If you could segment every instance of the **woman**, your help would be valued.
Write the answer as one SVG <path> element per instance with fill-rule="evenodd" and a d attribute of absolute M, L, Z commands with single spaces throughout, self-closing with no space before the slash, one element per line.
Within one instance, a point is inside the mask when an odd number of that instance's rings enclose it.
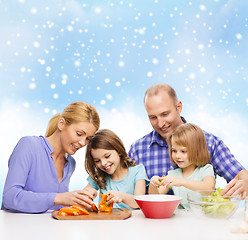
<path fill-rule="evenodd" d="M 50 209 L 57 209 L 62 206 L 69 206 L 75 204 L 81 205 L 87 208 L 91 208 L 92 200 L 90 200 L 96 196 L 96 191 L 86 191 L 81 190 L 69 192 L 69 183 L 71 176 L 74 171 L 76 162 L 72 156 L 77 151 L 88 143 L 98 129 L 100 124 L 99 116 L 94 107 L 89 104 L 82 102 L 75 102 L 66 107 L 63 113 L 55 115 L 49 122 L 45 137 L 41 136 L 27 136 L 20 139 L 9 159 L 9 167 L 3 193 L 2 209 L 30 213 L 36 213 L 45 212 Z"/>

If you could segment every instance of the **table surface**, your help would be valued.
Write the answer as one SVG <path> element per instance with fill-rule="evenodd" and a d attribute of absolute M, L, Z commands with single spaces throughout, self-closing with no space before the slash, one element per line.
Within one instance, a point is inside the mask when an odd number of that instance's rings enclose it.
<path fill-rule="evenodd" d="M 77 239 L 83 240 L 106 239 L 110 240 L 115 239 L 140 239 L 144 240 L 163 239 L 193 239 L 229 240 L 248 239 L 248 233 L 232 233 L 229 226 L 234 222 L 243 221 L 244 217 L 244 209 L 240 208 L 230 219 L 201 219 L 196 217 L 191 211 L 181 210 L 177 209 L 172 217 L 168 219 L 153 219 L 145 218 L 141 210 L 134 210 L 130 218 L 123 220 L 57 220 L 52 217 L 50 212 L 39 214 L 33 214 L 13 213 L 6 211 L 0 210 L 0 229 L 1 239 L 6 240 L 10 240 L 23 239 L 27 240 L 52 239 L 66 240 Z"/>

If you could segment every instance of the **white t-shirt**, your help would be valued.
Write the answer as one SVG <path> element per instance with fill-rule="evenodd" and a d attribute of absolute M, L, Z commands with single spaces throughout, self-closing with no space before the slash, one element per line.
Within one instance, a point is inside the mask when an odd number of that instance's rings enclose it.
<path fill-rule="evenodd" d="M 192 174 L 188 177 L 186 179 L 198 181 L 203 181 L 204 177 L 208 176 L 212 176 L 215 177 L 213 167 L 211 164 L 206 164 L 205 166 L 201 167 L 197 167 Z M 182 197 L 182 201 L 180 203 L 179 208 L 183 208 L 188 209 L 190 208 L 187 199 L 187 194 L 193 191 L 186 188 L 182 186 L 178 187 L 179 186 L 173 186 L 171 187 L 175 195 Z M 174 170 L 170 170 L 168 173 L 169 176 L 173 176 L 181 178 L 183 178 L 182 173 L 182 169 L 180 168 L 178 168 Z"/>

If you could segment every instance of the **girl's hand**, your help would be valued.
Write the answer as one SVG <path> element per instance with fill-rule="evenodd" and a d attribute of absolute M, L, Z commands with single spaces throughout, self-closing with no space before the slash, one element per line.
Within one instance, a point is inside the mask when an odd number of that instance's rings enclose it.
<path fill-rule="evenodd" d="M 150 183 L 148 191 L 149 194 L 164 194 L 168 193 L 169 189 L 168 183 L 166 181 L 166 177 L 164 175 L 161 177 L 157 176 L 153 176 L 150 181 Z"/>
<path fill-rule="evenodd" d="M 82 206 L 86 208 L 91 208 L 91 206 L 93 203 L 93 201 L 91 199 L 95 198 L 96 194 L 97 193 L 89 189 L 85 189 L 83 190 L 78 190 L 70 192 L 61 193 L 57 193 L 54 201 L 54 205 L 62 205 L 67 206 L 78 205 Z"/>
<path fill-rule="evenodd" d="M 153 176 L 150 181 L 150 184 L 155 187 L 159 187 L 163 185 L 162 183 L 163 183 L 165 177 Z"/>
<path fill-rule="evenodd" d="M 182 183 L 183 179 L 177 177 L 171 176 L 168 176 L 164 177 L 164 178 L 161 183 L 162 183 L 163 186 L 182 186 Z"/>
<path fill-rule="evenodd" d="M 107 197 L 107 201 L 106 204 L 117 203 L 121 203 L 122 201 L 121 192 L 117 191 L 109 190 L 111 191 L 109 191 L 105 194 L 109 197 Z"/>

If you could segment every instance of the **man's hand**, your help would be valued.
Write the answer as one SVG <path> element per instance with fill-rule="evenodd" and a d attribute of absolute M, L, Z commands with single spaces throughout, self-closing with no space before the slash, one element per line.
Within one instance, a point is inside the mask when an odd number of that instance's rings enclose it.
<path fill-rule="evenodd" d="M 222 193 L 223 196 L 236 196 L 241 195 L 241 199 L 243 200 L 247 195 L 248 197 L 248 171 L 244 169 L 240 171 L 235 178 L 230 181 L 223 190 Z"/>

